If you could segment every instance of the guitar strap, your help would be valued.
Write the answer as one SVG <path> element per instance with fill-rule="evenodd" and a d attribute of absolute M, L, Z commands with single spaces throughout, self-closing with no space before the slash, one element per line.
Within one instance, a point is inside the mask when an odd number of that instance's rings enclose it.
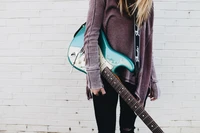
<path fill-rule="evenodd" d="M 134 19 L 135 22 L 134 27 L 134 54 L 135 60 L 136 72 L 136 76 L 138 74 L 140 67 L 140 33 L 139 28 L 136 23 L 136 14 L 135 12 Z"/>

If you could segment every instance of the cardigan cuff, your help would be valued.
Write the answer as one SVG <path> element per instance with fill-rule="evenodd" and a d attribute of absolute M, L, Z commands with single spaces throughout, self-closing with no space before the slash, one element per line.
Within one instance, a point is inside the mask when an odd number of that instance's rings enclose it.
<path fill-rule="evenodd" d="M 100 70 L 89 70 L 91 71 L 87 71 L 86 80 L 87 78 L 87 87 L 90 89 L 99 89 L 104 87 L 102 81 L 100 73 Z"/>

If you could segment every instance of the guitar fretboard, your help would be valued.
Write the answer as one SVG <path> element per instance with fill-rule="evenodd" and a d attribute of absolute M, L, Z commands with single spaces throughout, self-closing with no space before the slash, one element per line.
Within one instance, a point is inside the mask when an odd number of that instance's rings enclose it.
<path fill-rule="evenodd" d="M 133 96 L 126 88 L 116 77 L 108 67 L 107 67 L 102 71 L 102 75 L 115 90 L 130 107 L 140 118 L 147 126 L 153 133 L 164 133 L 160 127 L 157 124 L 138 102 Z"/>

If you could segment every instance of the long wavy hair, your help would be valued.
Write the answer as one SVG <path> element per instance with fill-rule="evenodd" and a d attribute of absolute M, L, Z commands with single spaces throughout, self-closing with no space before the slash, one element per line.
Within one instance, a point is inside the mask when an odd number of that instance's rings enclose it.
<path fill-rule="evenodd" d="M 129 16 L 133 16 L 136 11 L 137 11 L 137 16 L 136 14 L 137 19 L 136 20 L 136 24 L 140 27 L 141 27 L 143 22 L 147 20 L 149 16 L 153 3 L 152 0 L 132 0 L 133 1 L 132 4 L 129 5 L 128 1 L 130 2 L 131 0 L 119 0 L 119 1 L 118 5 L 121 13 L 123 15 L 124 10 Z"/>

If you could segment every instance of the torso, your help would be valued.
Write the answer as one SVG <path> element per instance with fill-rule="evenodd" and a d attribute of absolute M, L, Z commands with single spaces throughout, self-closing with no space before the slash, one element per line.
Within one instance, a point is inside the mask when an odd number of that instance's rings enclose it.
<path fill-rule="evenodd" d="M 118 0 L 105 0 L 106 4 L 104 13 L 103 28 L 109 42 L 112 48 L 117 51 L 129 57 L 134 63 L 134 31 L 135 21 L 134 17 L 129 17 L 125 12 L 122 17 L 119 9 L 117 5 L 118 4 Z M 135 76 L 134 74 L 123 68 L 120 69 L 120 74 L 123 79 L 128 81 L 129 82 L 134 83 L 133 79 L 135 79 L 131 77 Z M 144 34 L 145 31 L 143 27 L 141 30 L 142 33 L 140 34 Z M 143 44 L 145 43 L 141 44 L 139 45 L 145 45 Z"/>

